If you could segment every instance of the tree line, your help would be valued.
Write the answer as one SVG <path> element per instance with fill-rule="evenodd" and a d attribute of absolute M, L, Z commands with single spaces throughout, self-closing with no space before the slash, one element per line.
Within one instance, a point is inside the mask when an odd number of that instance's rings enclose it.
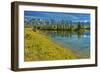
<path fill-rule="evenodd" d="M 75 23 L 75 24 L 71 22 L 73 21 L 70 21 L 70 23 L 67 21 L 62 20 L 59 22 L 57 22 L 53 20 L 46 20 L 36 19 L 34 19 L 32 20 L 29 22 L 24 24 L 26 24 L 25 27 L 32 27 L 34 31 L 35 30 L 61 30 L 74 31 L 81 31 L 90 30 L 90 26 L 88 25 L 86 25 L 80 22 Z"/>

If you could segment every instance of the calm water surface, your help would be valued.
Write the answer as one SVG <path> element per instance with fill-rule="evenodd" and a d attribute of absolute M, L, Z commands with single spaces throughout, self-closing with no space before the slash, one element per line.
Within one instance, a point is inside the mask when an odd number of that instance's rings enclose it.
<path fill-rule="evenodd" d="M 72 49 L 76 54 L 80 56 L 81 54 L 81 58 L 89 58 L 90 54 L 90 32 L 89 31 L 85 32 L 77 32 L 63 31 L 43 31 L 43 35 L 44 34 L 47 36 L 51 37 L 51 39 L 60 44 L 61 44 L 62 47 L 66 47 Z"/>

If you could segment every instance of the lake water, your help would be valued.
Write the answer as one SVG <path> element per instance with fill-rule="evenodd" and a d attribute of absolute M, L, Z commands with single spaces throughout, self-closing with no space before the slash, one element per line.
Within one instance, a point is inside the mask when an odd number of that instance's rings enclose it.
<path fill-rule="evenodd" d="M 47 36 L 51 37 L 52 40 L 60 44 L 60 46 L 72 49 L 77 55 L 78 56 L 81 58 L 89 58 L 90 56 L 90 32 L 89 31 L 85 32 L 77 32 L 63 31 L 43 31 L 43 35 L 44 34 Z"/>

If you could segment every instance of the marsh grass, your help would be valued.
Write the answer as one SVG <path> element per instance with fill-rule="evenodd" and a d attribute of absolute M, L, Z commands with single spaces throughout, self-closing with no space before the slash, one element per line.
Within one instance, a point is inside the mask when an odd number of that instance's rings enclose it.
<path fill-rule="evenodd" d="M 39 61 L 54 60 L 59 60 L 72 59 L 76 59 L 77 57 L 73 52 L 71 49 L 62 47 L 58 44 L 54 42 L 49 38 L 51 37 L 48 37 L 42 34 L 38 31 L 32 31 L 32 28 L 25 28 L 24 31 L 24 61 Z"/>

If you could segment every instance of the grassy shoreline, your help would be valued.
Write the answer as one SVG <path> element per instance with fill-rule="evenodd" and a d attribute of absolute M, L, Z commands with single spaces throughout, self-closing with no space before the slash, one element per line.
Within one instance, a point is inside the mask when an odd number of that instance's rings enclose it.
<path fill-rule="evenodd" d="M 24 61 L 38 61 L 53 60 L 59 60 L 72 59 L 76 59 L 77 57 L 71 49 L 62 47 L 56 43 L 55 43 L 48 37 L 39 33 L 38 31 L 34 32 L 36 31 L 32 31 L 32 28 L 25 28 L 24 31 L 24 40 L 25 38 L 24 45 Z"/>

